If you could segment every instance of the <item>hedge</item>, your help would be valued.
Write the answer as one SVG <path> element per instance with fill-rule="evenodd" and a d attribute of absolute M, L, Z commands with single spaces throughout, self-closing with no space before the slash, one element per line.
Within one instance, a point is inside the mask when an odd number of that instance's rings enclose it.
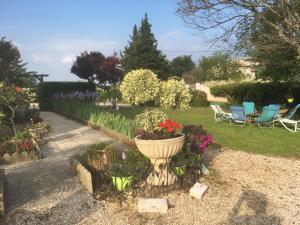
<path fill-rule="evenodd" d="M 240 104 L 244 101 L 252 101 L 259 105 L 266 105 L 274 103 L 278 103 L 283 104 L 287 103 L 286 97 L 291 89 L 294 99 L 294 105 L 300 102 L 300 82 L 270 83 L 247 83 L 232 84 L 222 85 L 218 85 L 211 88 L 211 93 L 216 96 L 221 97 L 230 97 L 230 99 L 236 103 Z"/>
<path fill-rule="evenodd" d="M 207 94 L 205 92 L 198 90 L 194 90 L 192 91 L 191 92 L 192 97 L 191 100 L 190 105 L 194 107 L 198 107 L 200 106 L 205 107 L 209 106 L 209 103 L 207 99 Z"/>
<path fill-rule="evenodd" d="M 58 92 L 64 93 L 68 93 L 73 91 L 77 91 L 84 92 L 88 90 L 90 91 L 94 91 L 96 90 L 95 85 L 92 84 L 87 82 L 44 82 L 39 88 L 38 97 L 39 105 L 41 110 L 47 110 L 51 109 L 52 101 L 52 96 L 56 93 L 60 93 Z"/>

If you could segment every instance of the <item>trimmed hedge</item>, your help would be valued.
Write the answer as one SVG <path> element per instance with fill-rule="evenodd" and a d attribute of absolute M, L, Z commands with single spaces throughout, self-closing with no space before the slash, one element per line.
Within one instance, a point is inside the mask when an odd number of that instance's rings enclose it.
<path fill-rule="evenodd" d="M 193 90 L 192 92 L 191 90 L 192 99 L 191 97 L 190 105 L 194 107 L 198 107 L 200 106 L 205 107 L 209 106 L 209 103 L 207 99 L 207 94 L 205 92 L 198 90 Z"/>
<path fill-rule="evenodd" d="M 52 105 L 52 96 L 56 93 L 60 93 L 58 92 L 65 93 L 69 93 L 73 91 L 77 91 L 84 92 L 88 90 L 89 91 L 94 91 L 96 90 L 95 85 L 92 84 L 87 82 L 44 82 L 42 86 L 41 84 L 39 88 L 38 97 L 39 105 L 41 110 L 47 110 L 51 109 Z"/>
<path fill-rule="evenodd" d="M 296 82 L 290 83 L 286 82 L 284 83 L 245 83 L 233 84 L 221 85 L 215 86 L 211 88 L 211 93 L 216 96 L 223 97 L 230 97 L 234 102 L 239 104 L 245 101 L 252 101 L 259 105 L 266 105 L 276 103 L 287 104 L 286 97 L 289 93 L 289 90 L 291 90 L 295 100 L 294 101 L 293 105 L 300 103 L 300 82 Z"/>

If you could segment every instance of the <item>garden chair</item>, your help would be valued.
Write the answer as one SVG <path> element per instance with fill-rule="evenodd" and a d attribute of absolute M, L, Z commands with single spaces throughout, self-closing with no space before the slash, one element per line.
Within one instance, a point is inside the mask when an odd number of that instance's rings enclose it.
<path fill-rule="evenodd" d="M 246 117 L 248 114 L 252 114 L 256 113 L 255 104 L 254 102 L 243 102 L 243 107 Z"/>
<path fill-rule="evenodd" d="M 243 107 L 239 106 L 230 106 L 230 110 L 232 114 L 232 117 L 230 119 L 230 125 L 232 125 L 232 122 L 241 123 L 243 124 L 242 127 L 246 125 L 247 117 L 245 114 L 244 109 Z"/>
<path fill-rule="evenodd" d="M 278 115 L 279 108 L 278 107 L 270 106 L 265 106 L 262 111 L 262 112 L 259 117 L 254 119 L 259 127 L 262 127 L 262 125 L 265 125 L 265 127 L 272 125 L 273 128 L 274 126 L 275 121 L 274 119 L 276 115 Z"/>
<path fill-rule="evenodd" d="M 230 119 L 232 115 L 230 114 L 232 113 L 227 113 L 223 111 L 220 107 L 221 106 L 219 106 L 215 104 L 212 104 L 210 105 L 214 112 L 214 118 L 215 122 L 225 121 Z"/>
<path fill-rule="evenodd" d="M 274 119 L 275 119 L 279 117 L 279 113 L 281 106 L 280 104 L 272 104 L 268 105 L 278 110 L 274 117 Z"/>
<path fill-rule="evenodd" d="M 298 109 L 300 109 L 300 104 L 297 104 L 295 107 L 290 110 L 282 117 L 280 118 L 284 119 L 282 118 L 286 119 L 290 119 L 294 116 Z"/>
<path fill-rule="evenodd" d="M 298 123 L 300 123 L 300 120 L 293 120 L 292 117 L 294 116 L 298 109 L 300 109 L 300 104 L 299 104 L 294 107 L 294 108 L 289 111 L 288 112 L 285 116 L 281 118 L 281 117 L 278 118 L 274 121 L 277 122 L 277 121 L 279 122 L 288 130 L 292 132 L 297 132 L 295 131 L 300 130 L 300 128 L 298 128 Z M 291 127 L 295 128 L 293 129 L 289 128 Z"/>
<path fill-rule="evenodd" d="M 300 128 L 298 128 L 298 123 L 300 123 L 300 120 L 295 121 L 297 120 L 295 120 L 283 118 L 282 118 L 278 120 L 286 129 L 292 132 L 297 132 L 297 130 L 300 130 Z M 289 125 L 294 127 L 294 129 L 289 128 L 288 124 Z"/>

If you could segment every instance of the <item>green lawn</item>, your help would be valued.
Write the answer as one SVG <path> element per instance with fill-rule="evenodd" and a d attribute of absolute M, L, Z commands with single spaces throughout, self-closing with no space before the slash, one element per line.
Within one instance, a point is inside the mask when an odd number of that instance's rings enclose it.
<path fill-rule="evenodd" d="M 210 108 L 196 107 L 183 112 L 169 113 L 170 117 L 171 118 L 175 119 L 182 124 L 202 124 L 214 137 L 214 142 L 224 147 L 228 147 L 234 150 L 239 150 L 261 154 L 291 157 L 300 159 L 300 132 L 294 133 L 288 131 L 281 126 L 275 127 L 274 129 L 266 128 L 261 129 L 254 125 L 243 127 L 243 128 L 238 125 L 230 126 L 228 122 L 223 122 L 215 123 L 213 119 L 213 113 Z M 133 119 L 135 115 L 143 110 L 140 108 L 133 108 L 121 108 L 120 110 L 121 114 L 125 115 Z"/>

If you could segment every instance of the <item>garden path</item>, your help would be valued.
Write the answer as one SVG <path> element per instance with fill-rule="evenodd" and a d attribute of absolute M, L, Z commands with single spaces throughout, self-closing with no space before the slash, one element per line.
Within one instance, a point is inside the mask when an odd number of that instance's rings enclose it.
<path fill-rule="evenodd" d="M 65 208 L 72 207 L 73 210 L 79 210 L 84 205 L 93 204 L 93 198 L 83 190 L 81 186 L 74 178 L 69 165 L 69 157 L 83 151 L 91 144 L 103 141 L 110 140 L 105 134 L 89 127 L 68 119 L 57 114 L 49 112 L 42 112 L 41 117 L 51 125 L 51 131 L 45 139 L 49 142 L 41 146 L 41 151 L 43 156 L 42 160 L 6 166 L 5 171 L 7 182 L 7 205 L 8 211 L 11 216 L 20 216 L 23 214 L 34 214 L 42 223 L 44 217 L 46 217 L 50 210 L 59 213 L 59 208 Z M 66 215 L 62 219 L 68 224 L 74 224 L 68 222 L 73 220 Z M 36 224 L 33 222 L 28 221 L 28 224 Z M 87 215 L 81 214 L 83 218 Z M 49 224 L 55 224 L 55 222 L 52 223 L 48 221 Z M 81 217 L 76 219 L 80 221 Z"/>

